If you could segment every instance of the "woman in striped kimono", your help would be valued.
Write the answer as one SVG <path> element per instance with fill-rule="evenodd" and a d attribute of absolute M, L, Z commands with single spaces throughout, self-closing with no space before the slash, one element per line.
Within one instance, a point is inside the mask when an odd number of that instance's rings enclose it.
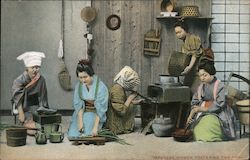
<path fill-rule="evenodd" d="M 105 84 L 101 81 L 99 77 L 95 75 L 93 70 L 89 61 L 85 60 L 81 60 L 78 64 L 76 70 L 76 74 L 79 80 L 79 81 L 75 86 L 73 101 L 74 112 L 71 121 L 68 133 L 68 137 L 90 136 L 90 135 L 94 136 L 98 134 L 98 132 L 103 126 L 106 121 L 106 113 L 108 105 L 108 90 Z"/>
<path fill-rule="evenodd" d="M 226 92 L 223 83 L 218 80 L 215 76 L 216 70 L 214 66 L 214 62 L 207 60 L 202 60 L 198 68 L 199 70 L 199 76 L 202 84 L 198 87 L 197 91 L 193 96 L 191 103 L 192 109 L 187 121 L 188 124 L 192 123 L 193 128 L 194 138 L 197 141 L 203 141 L 207 142 L 227 140 L 231 140 L 235 138 L 235 116 L 233 111 L 226 103 Z"/>
<path fill-rule="evenodd" d="M 36 52 L 32 51 L 30 52 L 26 52 L 16 58 L 19 60 L 23 60 L 26 68 L 24 72 L 14 80 L 12 88 L 12 103 L 14 107 L 12 108 L 13 112 L 13 114 L 17 114 L 19 122 L 21 122 L 24 126 L 25 127 L 29 129 L 35 129 L 38 127 L 33 120 L 33 116 L 32 114 L 40 108 L 49 108 L 47 95 L 47 91 L 45 79 L 41 74 L 40 76 L 40 69 L 42 61 L 42 58 L 45 58 L 45 54 L 41 52 Z M 32 135 L 35 134 L 35 130 L 28 130 L 28 134 Z"/>

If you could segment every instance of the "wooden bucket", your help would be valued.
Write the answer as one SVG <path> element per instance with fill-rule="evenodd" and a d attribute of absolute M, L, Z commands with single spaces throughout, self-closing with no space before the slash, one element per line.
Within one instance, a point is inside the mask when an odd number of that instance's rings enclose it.
<path fill-rule="evenodd" d="M 27 129 L 22 127 L 17 127 L 19 128 L 12 128 L 6 129 L 6 133 L 7 145 L 12 147 L 21 146 L 25 145 L 26 143 L 27 133 Z"/>
<path fill-rule="evenodd" d="M 250 99 L 245 99 L 247 100 L 243 100 L 236 102 L 236 105 L 238 109 L 239 113 L 240 122 L 244 124 L 248 124 L 249 126 L 250 122 L 249 116 L 250 114 Z"/>
<path fill-rule="evenodd" d="M 183 72 L 186 66 L 189 64 L 190 60 L 190 56 L 188 56 L 188 55 L 181 52 L 173 51 L 173 53 L 171 55 L 168 67 L 168 71 L 171 76 L 180 76 L 181 74 L 181 72 Z"/>

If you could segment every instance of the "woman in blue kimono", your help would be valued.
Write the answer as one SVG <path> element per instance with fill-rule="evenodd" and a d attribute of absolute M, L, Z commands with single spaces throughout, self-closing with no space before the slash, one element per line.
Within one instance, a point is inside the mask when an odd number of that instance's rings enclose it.
<path fill-rule="evenodd" d="M 89 61 L 85 60 L 81 60 L 78 64 L 76 70 L 76 74 L 79 80 L 79 81 L 75 86 L 73 101 L 73 106 L 75 110 L 73 114 L 71 122 L 68 133 L 68 137 L 90 136 L 90 135 L 94 136 L 98 134 L 98 130 L 100 130 L 106 121 L 106 113 L 108 105 L 108 90 L 104 83 L 100 80 L 98 76 L 95 75 L 93 70 Z"/>

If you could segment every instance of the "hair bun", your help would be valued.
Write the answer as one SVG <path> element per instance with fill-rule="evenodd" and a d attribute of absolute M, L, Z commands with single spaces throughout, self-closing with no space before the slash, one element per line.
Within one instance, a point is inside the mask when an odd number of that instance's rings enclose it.
<path fill-rule="evenodd" d="M 88 59 L 82 59 L 80 60 L 79 60 L 78 64 L 89 65 L 91 65 L 91 61 Z"/>
<path fill-rule="evenodd" d="M 211 64 L 209 65 L 214 65 L 214 61 L 212 61 L 207 59 L 203 59 L 200 61 L 200 65 Z"/>

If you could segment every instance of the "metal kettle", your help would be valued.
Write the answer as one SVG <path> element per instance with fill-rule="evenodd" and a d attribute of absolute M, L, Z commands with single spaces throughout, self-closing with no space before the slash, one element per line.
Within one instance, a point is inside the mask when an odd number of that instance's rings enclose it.
<path fill-rule="evenodd" d="M 37 131 L 36 135 L 35 133 L 36 143 L 39 144 L 46 144 L 47 142 L 47 138 L 45 132 L 41 131 Z"/>

